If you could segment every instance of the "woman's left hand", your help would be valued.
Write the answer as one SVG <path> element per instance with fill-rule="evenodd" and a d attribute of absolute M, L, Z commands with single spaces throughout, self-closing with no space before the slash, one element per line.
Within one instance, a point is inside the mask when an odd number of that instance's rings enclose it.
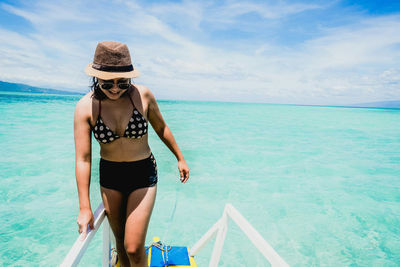
<path fill-rule="evenodd" d="M 180 174 L 180 179 L 182 183 L 186 183 L 186 182 L 189 178 L 189 169 L 184 159 L 178 161 L 178 167 Z"/>

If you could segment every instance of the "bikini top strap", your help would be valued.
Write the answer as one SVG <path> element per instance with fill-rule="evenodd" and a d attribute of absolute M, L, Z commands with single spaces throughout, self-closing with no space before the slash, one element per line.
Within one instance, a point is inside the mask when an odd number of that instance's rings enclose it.
<path fill-rule="evenodd" d="M 135 108 L 135 106 L 132 99 L 130 93 L 129 96 L 130 102 L 131 102 L 133 107 Z"/>
<path fill-rule="evenodd" d="M 102 115 L 101 114 L 101 101 L 99 98 L 99 115 L 98 116 Z"/>

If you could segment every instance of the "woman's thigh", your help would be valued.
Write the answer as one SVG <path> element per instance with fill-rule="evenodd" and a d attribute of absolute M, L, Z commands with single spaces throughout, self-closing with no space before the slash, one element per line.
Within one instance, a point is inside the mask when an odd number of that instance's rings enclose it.
<path fill-rule="evenodd" d="M 126 217 L 126 197 L 120 192 L 116 190 L 111 189 L 100 186 L 101 194 L 109 223 L 115 237 L 119 242 L 123 242 L 124 238 L 125 225 Z"/>
<path fill-rule="evenodd" d="M 126 213 L 125 236 L 125 246 L 128 247 L 138 248 L 138 246 L 144 245 L 145 239 L 150 218 L 154 206 L 156 195 L 157 187 L 156 185 L 151 187 L 141 188 L 133 191 L 128 197 L 127 202 Z"/>

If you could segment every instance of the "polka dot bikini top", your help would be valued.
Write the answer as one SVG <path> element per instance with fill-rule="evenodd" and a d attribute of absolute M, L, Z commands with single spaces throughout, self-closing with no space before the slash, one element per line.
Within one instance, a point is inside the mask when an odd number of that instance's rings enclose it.
<path fill-rule="evenodd" d="M 139 111 L 135 107 L 131 97 L 129 97 L 133 107 L 133 112 L 132 116 L 129 121 L 124 133 L 123 137 L 130 138 L 140 138 L 146 134 L 148 130 L 148 123 Z M 98 142 L 104 144 L 109 143 L 121 137 L 116 134 L 107 126 L 106 126 L 101 118 L 101 100 L 99 100 L 99 114 L 95 125 L 92 129 L 94 135 Z"/>

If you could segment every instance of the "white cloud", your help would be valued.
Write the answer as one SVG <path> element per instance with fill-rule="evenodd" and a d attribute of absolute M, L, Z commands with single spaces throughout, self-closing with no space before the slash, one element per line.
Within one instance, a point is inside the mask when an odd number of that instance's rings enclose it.
<path fill-rule="evenodd" d="M 257 3 L 242 1 L 228 1 L 226 5 L 221 6 L 215 10 L 216 17 L 225 18 L 234 18 L 245 14 L 252 13 L 258 14 L 260 16 L 267 19 L 275 19 L 283 17 L 289 15 L 302 12 L 308 10 L 314 9 L 321 8 L 321 6 L 309 4 L 298 4 L 300 3 L 289 4 L 282 2 L 273 1 L 271 5 L 265 2 L 261 4 Z"/>

